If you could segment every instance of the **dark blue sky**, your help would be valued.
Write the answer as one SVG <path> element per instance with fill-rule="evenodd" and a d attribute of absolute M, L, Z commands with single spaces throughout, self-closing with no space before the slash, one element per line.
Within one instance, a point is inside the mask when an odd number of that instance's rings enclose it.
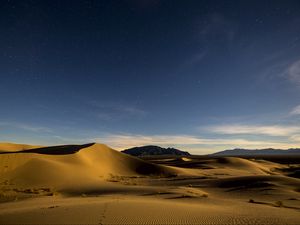
<path fill-rule="evenodd" d="M 232 147 L 258 148 L 263 147 L 300 147 L 300 67 L 300 4 L 299 0 L 275 1 L 203 1 L 197 0 L 183 1 L 169 0 L 71 1 L 14 1 L 2 0 L 0 4 L 0 141 L 7 141 L 46 144 L 81 143 L 95 141 L 102 142 L 119 149 L 135 145 L 154 144 L 179 147 L 199 154 Z"/>

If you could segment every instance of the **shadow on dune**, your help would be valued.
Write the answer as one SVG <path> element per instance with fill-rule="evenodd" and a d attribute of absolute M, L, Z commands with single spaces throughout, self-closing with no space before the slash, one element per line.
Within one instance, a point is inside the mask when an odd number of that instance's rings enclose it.
<path fill-rule="evenodd" d="M 227 192 L 233 191 L 246 190 L 255 190 L 259 191 L 266 190 L 280 190 L 278 189 L 287 190 L 292 190 L 296 189 L 293 187 L 298 187 L 300 183 L 296 178 L 294 178 L 283 176 L 272 176 L 267 175 L 263 176 L 249 176 L 235 177 L 220 179 L 213 180 L 206 182 L 211 186 L 216 187 L 223 188 L 227 189 Z"/>
<path fill-rule="evenodd" d="M 288 168 L 276 168 L 276 170 L 281 172 L 285 175 L 290 177 L 299 178 L 300 178 L 300 166 L 291 166 Z"/>
<path fill-rule="evenodd" d="M 273 203 L 258 201 L 256 201 L 252 199 L 251 200 L 250 198 L 249 203 L 258 204 L 267 205 L 275 207 L 287 208 L 292 209 L 300 210 L 300 207 L 297 207 L 284 205 L 282 201 L 277 201 Z"/>
<path fill-rule="evenodd" d="M 17 151 L 12 151 L 6 152 L 4 151 L 0 152 L 0 154 L 25 153 L 33 153 L 51 155 L 63 155 L 72 154 L 77 152 L 84 148 L 90 147 L 91 146 L 95 144 L 93 143 L 88 143 L 90 144 L 76 145 L 68 145 L 54 146 L 38 148 L 25 150 Z"/>
<path fill-rule="evenodd" d="M 273 183 L 269 182 L 273 180 L 268 177 L 264 176 L 248 176 L 244 177 L 232 178 L 227 178 L 219 180 L 216 183 L 218 187 L 223 188 L 242 188 L 246 189 L 251 188 L 259 188 L 274 187 L 275 185 Z"/>

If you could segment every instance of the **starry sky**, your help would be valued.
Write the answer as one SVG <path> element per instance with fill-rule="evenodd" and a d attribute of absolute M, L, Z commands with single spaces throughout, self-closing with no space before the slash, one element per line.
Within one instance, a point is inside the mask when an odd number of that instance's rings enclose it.
<path fill-rule="evenodd" d="M 300 0 L 248 0 L 242 1 L 188 0 L 117 0 L 111 1 L 79 0 L 46 0 L 40 1 L 18 0 L 1 0 L 0 8 L 0 141 L 49 145 L 96 142 L 104 143 L 116 149 L 152 144 L 179 148 L 195 154 L 204 154 L 231 148 L 261 148 L 268 147 L 283 148 L 300 147 Z"/>

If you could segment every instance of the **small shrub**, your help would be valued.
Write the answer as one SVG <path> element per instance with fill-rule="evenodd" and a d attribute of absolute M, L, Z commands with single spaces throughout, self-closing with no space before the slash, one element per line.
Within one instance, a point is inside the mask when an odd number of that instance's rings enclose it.
<path fill-rule="evenodd" d="M 248 199 L 250 200 L 247 202 L 251 203 L 255 203 L 256 202 L 252 199 Z"/>
<path fill-rule="evenodd" d="M 275 204 L 276 207 L 282 207 L 283 206 L 283 202 L 281 201 L 276 201 Z"/>
<path fill-rule="evenodd" d="M 208 194 L 202 194 L 201 197 L 203 197 L 207 198 L 208 196 Z"/>

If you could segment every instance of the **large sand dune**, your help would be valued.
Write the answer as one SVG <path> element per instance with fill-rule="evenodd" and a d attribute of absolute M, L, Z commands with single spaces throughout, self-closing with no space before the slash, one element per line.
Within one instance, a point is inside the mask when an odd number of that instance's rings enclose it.
<path fill-rule="evenodd" d="M 121 153 L 101 144 L 71 145 L 46 147 L 11 144 L 0 144 L 0 202 L 0 224 L 118 224 L 294 224 L 299 224 L 300 218 L 300 180 L 290 175 L 299 169 L 299 164 L 282 164 L 259 159 L 253 160 L 231 157 L 199 158 L 195 157 L 159 158 L 144 160 Z"/>
<path fill-rule="evenodd" d="M 144 161 L 138 158 L 132 157 L 114 150 L 102 144 L 89 144 L 85 145 L 77 145 L 38 148 L 4 153 L 0 154 L 0 173 L 1 177 L 5 178 L 15 183 L 25 185 L 39 185 L 44 184 L 51 185 L 64 185 L 67 181 L 75 183 L 82 181 L 88 181 L 106 179 L 112 176 L 140 176 L 144 175 L 163 176 L 170 176 L 178 174 L 180 169 L 158 165 Z"/>

